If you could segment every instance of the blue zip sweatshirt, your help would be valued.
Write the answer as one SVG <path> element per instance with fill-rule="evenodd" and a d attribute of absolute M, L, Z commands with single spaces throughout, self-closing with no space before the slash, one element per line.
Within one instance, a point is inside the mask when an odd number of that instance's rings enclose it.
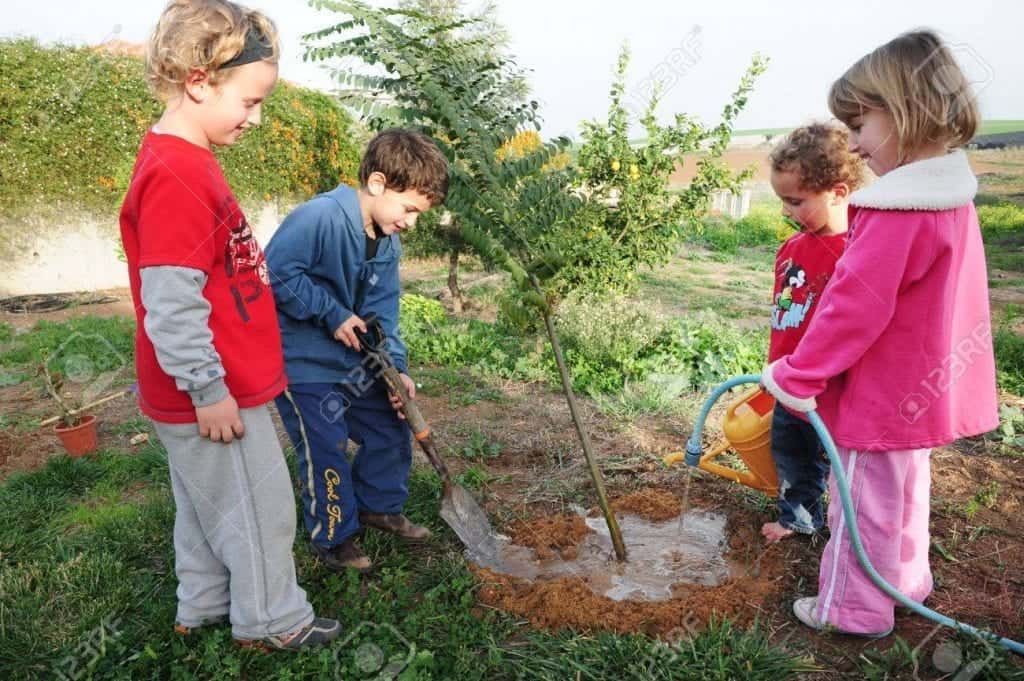
<path fill-rule="evenodd" d="M 355 382 L 361 378 L 355 370 L 364 359 L 363 355 L 345 346 L 333 337 L 334 331 L 354 313 L 363 319 L 375 312 L 387 334 L 388 348 L 399 371 L 407 374 L 407 350 L 398 333 L 400 240 L 397 235 L 381 236 L 376 257 L 366 262 L 366 237 L 356 191 L 342 184 L 334 190 L 317 196 L 293 210 L 280 226 L 265 249 L 270 279 L 277 307 L 289 383 Z"/>

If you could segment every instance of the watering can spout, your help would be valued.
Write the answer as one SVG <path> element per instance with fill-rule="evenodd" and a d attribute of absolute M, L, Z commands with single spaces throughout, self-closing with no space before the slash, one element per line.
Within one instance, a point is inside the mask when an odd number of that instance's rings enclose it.
<path fill-rule="evenodd" d="M 699 466 L 702 452 L 700 445 L 692 440 L 687 442 L 686 451 L 676 451 L 664 456 L 662 460 L 666 466 L 672 466 L 680 463 L 684 463 L 689 466 L 694 467 Z"/>
<path fill-rule="evenodd" d="M 755 388 L 744 393 L 729 406 L 723 418 L 722 427 L 725 438 L 705 453 L 701 445 L 701 439 L 704 420 L 707 415 L 707 405 L 686 445 L 685 451 L 668 455 L 664 460 L 667 466 L 681 462 L 747 486 L 773 496 L 777 494 L 777 477 L 770 449 L 770 435 L 772 415 L 775 403 L 773 398 L 762 390 Z M 718 463 L 713 459 L 728 451 L 735 452 L 742 460 L 748 470 L 742 471 Z"/>

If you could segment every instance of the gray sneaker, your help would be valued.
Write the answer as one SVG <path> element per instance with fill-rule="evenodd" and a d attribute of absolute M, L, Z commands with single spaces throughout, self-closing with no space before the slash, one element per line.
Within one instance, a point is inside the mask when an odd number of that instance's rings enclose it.
<path fill-rule="evenodd" d="M 289 651 L 297 651 L 308 647 L 326 644 L 338 638 L 341 632 L 340 623 L 336 620 L 324 618 L 315 618 L 310 624 L 294 632 L 257 639 L 235 640 L 241 647 L 258 649 L 264 651 L 282 650 Z"/>

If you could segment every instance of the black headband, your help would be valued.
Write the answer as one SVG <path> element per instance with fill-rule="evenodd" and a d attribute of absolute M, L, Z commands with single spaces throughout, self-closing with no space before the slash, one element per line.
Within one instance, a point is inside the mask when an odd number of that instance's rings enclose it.
<path fill-rule="evenodd" d="M 274 50 L 272 42 L 264 34 L 254 27 L 250 27 L 246 32 L 244 46 L 240 53 L 220 66 L 219 68 L 229 68 L 267 59 L 273 56 Z"/>

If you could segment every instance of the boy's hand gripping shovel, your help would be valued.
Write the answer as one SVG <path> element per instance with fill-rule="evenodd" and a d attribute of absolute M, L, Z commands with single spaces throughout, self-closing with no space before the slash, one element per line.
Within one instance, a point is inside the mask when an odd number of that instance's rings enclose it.
<path fill-rule="evenodd" d="M 416 439 L 430 463 L 437 471 L 443 483 L 443 491 L 440 514 L 443 520 L 450 526 L 472 554 L 482 557 L 494 555 L 496 551 L 496 536 L 491 527 L 486 514 L 466 489 L 453 483 L 447 467 L 437 450 L 430 429 L 416 404 L 409 396 L 391 357 L 386 348 L 387 342 L 386 335 L 376 315 L 370 314 L 363 320 L 367 330 L 365 334 L 356 327 L 355 332 L 363 351 L 371 361 L 370 369 L 383 379 L 390 394 L 398 396 L 402 403 L 401 409 Z"/>

